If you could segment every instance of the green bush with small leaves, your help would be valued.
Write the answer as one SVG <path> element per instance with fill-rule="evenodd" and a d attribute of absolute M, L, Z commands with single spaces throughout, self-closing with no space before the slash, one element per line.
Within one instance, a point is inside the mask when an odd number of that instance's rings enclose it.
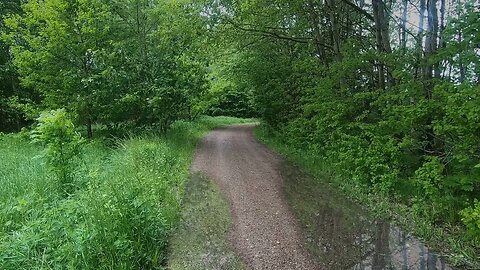
<path fill-rule="evenodd" d="M 32 142 L 42 143 L 46 148 L 43 154 L 47 160 L 48 164 L 50 170 L 55 173 L 61 184 L 62 189 L 66 193 L 70 193 L 74 188 L 73 175 L 76 165 L 76 159 L 80 156 L 82 147 L 84 141 L 79 133 L 75 130 L 75 126 L 69 118 L 65 109 L 60 109 L 42 113 L 37 119 L 37 124 L 35 128 L 31 133 Z"/>
<path fill-rule="evenodd" d="M 466 225 L 469 231 L 472 235 L 474 235 L 480 239 L 480 201 L 476 200 L 475 198 L 473 206 L 466 208 L 461 211 L 460 212 L 462 222 Z"/>

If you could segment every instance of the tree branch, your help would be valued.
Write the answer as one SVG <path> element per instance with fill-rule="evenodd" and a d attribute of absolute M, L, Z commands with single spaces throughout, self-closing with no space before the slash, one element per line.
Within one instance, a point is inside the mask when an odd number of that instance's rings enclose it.
<path fill-rule="evenodd" d="M 279 39 L 295 42 L 300 43 L 309 43 L 309 41 L 313 38 L 303 37 L 291 37 L 280 34 L 276 32 L 268 31 L 259 29 L 249 28 L 243 26 L 232 21 L 227 21 L 231 24 L 236 28 L 243 31 L 247 32 L 251 32 L 268 36 L 273 37 Z"/>
<path fill-rule="evenodd" d="M 363 9 L 359 7 L 350 1 L 348 0 L 340 0 L 343 2 L 354 9 L 355 10 L 359 13 L 363 15 L 368 19 L 373 22 L 374 21 L 374 17 L 366 11 Z"/>

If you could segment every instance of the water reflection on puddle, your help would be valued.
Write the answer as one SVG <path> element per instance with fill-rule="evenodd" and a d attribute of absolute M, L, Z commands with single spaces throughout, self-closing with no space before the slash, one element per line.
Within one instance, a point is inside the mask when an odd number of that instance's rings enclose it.
<path fill-rule="evenodd" d="M 282 164 L 282 175 L 285 181 L 285 187 L 286 195 L 302 225 L 307 248 L 318 263 L 320 269 L 350 269 L 354 270 L 379 269 L 418 269 L 422 270 L 433 269 L 453 269 L 447 265 L 434 253 L 410 235 L 404 233 L 398 228 L 386 222 L 374 221 L 365 210 L 358 205 L 348 200 L 341 194 L 326 184 L 314 183 L 312 179 L 290 165 Z"/>
<path fill-rule="evenodd" d="M 385 222 L 376 222 L 375 238 L 367 244 L 368 248 L 365 253 L 365 258 L 360 262 L 351 268 L 355 270 L 372 269 L 446 269 L 453 269 L 448 266 L 434 253 L 413 237 L 402 232 L 400 229 Z"/>

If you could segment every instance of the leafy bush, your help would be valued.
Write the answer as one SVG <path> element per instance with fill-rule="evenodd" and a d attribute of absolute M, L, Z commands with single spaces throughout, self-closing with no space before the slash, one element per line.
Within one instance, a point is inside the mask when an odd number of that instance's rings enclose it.
<path fill-rule="evenodd" d="M 466 225 L 469 231 L 472 235 L 477 235 L 475 236 L 480 237 L 480 201 L 476 200 L 475 198 L 473 207 L 469 207 L 464 209 L 465 210 L 460 211 L 460 214 L 462 218 L 462 222 Z"/>
<path fill-rule="evenodd" d="M 242 90 L 226 90 L 225 92 L 217 94 L 216 99 L 208 110 L 207 113 L 210 115 L 217 116 L 222 115 L 236 117 L 255 117 L 256 114 L 251 95 L 250 96 L 243 88 Z"/>
<path fill-rule="evenodd" d="M 23 159 L 16 162 L 0 163 L 0 167 L 14 177 L 5 178 L 0 174 L 0 263 L 0 269 L 163 269 L 170 232 L 177 222 L 184 192 L 184 182 L 188 177 L 190 162 L 198 139 L 209 129 L 225 124 L 240 122 L 239 119 L 222 117 L 220 118 L 202 118 L 195 122 L 176 122 L 167 134 L 159 136 L 152 133 L 136 136 L 117 142 L 117 148 L 110 149 L 95 141 L 84 146 L 84 159 L 88 169 L 84 174 L 71 174 L 75 181 L 81 180 L 87 183 L 70 196 L 52 196 L 48 193 L 40 193 L 42 188 L 48 191 L 51 182 L 47 179 L 43 182 L 37 183 L 39 175 L 44 175 L 39 159 L 32 159 L 40 151 L 38 147 L 16 138 L 7 137 L 8 144 L 16 143 L 15 147 L 5 152 L 0 152 L 0 157 L 10 161 L 17 155 Z M 8 185 L 13 179 L 16 184 L 22 184 L 22 189 L 15 192 L 3 191 L 3 186 Z M 25 188 L 19 177 L 23 178 L 25 185 L 39 185 L 39 189 Z M 20 175 L 12 166 L 23 167 Z M 32 171 L 23 171 L 24 167 L 34 167 Z M 25 150 L 21 156 L 17 154 L 18 149 Z M 0 147 L 4 144 L 0 136 Z"/>
<path fill-rule="evenodd" d="M 31 136 L 34 142 L 40 142 L 46 146 L 45 155 L 47 159 L 50 170 L 54 172 L 60 181 L 62 188 L 65 193 L 70 193 L 73 189 L 73 174 L 75 167 L 75 158 L 80 155 L 82 146 L 84 141 L 78 132 L 75 131 L 75 128 L 72 122 L 68 117 L 66 111 L 63 109 L 42 113 L 37 119 L 38 123 L 35 129 L 32 131 Z"/>

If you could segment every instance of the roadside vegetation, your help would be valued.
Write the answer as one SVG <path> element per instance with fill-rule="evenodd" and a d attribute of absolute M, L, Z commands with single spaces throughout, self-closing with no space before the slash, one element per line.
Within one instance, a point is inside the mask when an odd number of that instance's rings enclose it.
<path fill-rule="evenodd" d="M 306 172 L 305 176 L 290 173 L 289 164 L 282 169 L 286 182 L 286 193 L 294 211 L 302 223 L 306 225 L 305 231 L 307 235 L 318 234 L 310 225 L 316 222 L 311 220 L 313 213 L 321 212 L 324 207 L 325 201 L 329 201 L 339 211 L 350 211 L 356 209 L 356 213 L 350 213 L 348 219 L 364 215 L 356 223 L 366 222 L 361 219 L 369 216 L 371 212 L 377 219 L 391 221 L 406 231 L 412 233 L 427 244 L 429 248 L 433 249 L 446 258 L 449 263 L 463 269 L 476 269 L 480 266 L 479 249 L 479 243 L 477 238 L 468 232 L 467 228 L 457 223 L 443 223 L 433 222 L 430 216 L 414 210 L 402 197 L 411 197 L 414 189 L 397 191 L 394 196 L 389 196 L 359 183 L 324 156 L 311 149 L 306 149 L 289 141 L 281 134 L 272 132 L 266 125 L 260 125 L 255 132 L 257 137 L 263 142 Z M 355 206 L 341 206 L 349 201 L 342 199 L 334 189 L 343 191 L 343 195 L 365 207 L 368 211 L 363 210 Z M 335 243 L 347 245 L 352 251 L 352 255 L 348 259 L 361 254 L 356 254 L 355 248 L 348 245 L 348 241 L 343 243 L 344 239 L 339 236 L 332 235 L 327 237 L 337 238 Z M 315 253 L 315 241 L 307 242 L 311 252 Z M 347 226 L 346 231 L 355 229 L 355 226 Z M 352 232 L 345 232 L 341 235 L 352 235 Z M 314 196 L 323 196 L 318 199 Z M 324 258 L 328 260 L 332 258 Z"/>
<path fill-rule="evenodd" d="M 230 232 L 232 224 L 232 219 L 229 205 L 218 188 L 205 176 L 197 173 L 190 176 L 186 184 L 185 197 L 183 203 L 183 208 L 180 221 L 177 229 L 172 236 L 169 250 L 168 263 L 168 269 L 174 270 L 193 269 L 203 270 L 216 269 L 234 269 L 236 270 L 247 269 L 243 262 L 234 252 L 230 238 Z"/>
<path fill-rule="evenodd" d="M 179 218 L 189 168 L 197 140 L 208 130 L 222 125 L 242 122 L 246 120 L 223 117 L 212 118 L 205 117 L 193 122 L 176 122 L 166 134 L 149 131 L 142 134 L 128 135 L 123 139 L 104 140 L 100 138 L 83 144 L 82 149 L 69 164 L 57 165 L 49 159 L 48 146 L 30 142 L 27 134 L 0 135 L 0 207 L 0 269 L 47 269 L 60 268 L 83 269 L 161 269 L 165 263 L 168 239 Z M 68 186 L 63 180 L 64 173 L 57 174 L 59 168 L 68 169 Z M 65 138 L 61 141 L 67 145 Z"/>
<path fill-rule="evenodd" d="M 368 203 L 380 212 L 394 215 L 399 223 L 411 226 L 417 234 L 448 255 L 455 265 L 479 268 L 480 238 L 480 17 L 478 1 L 414 0 L 275 0 L 237 1 L 215 0 L 0 0 L 0 132 L 18 132 L 0 137 L 0 207 L 0 268 L 47 268 L 54 264 L 77 268 L 114 265 L 118 269 L 161 267 L 168 233 L 178 218 L 182 188 L 194 143 L 200 134 L 219 120 L 192 121 L 203 115 L 222 115 L 259 118 L 264 122 L 262 133 L 287 147 L 291 157 L 313 171 L 324 170 L 351 196 Z"/>

